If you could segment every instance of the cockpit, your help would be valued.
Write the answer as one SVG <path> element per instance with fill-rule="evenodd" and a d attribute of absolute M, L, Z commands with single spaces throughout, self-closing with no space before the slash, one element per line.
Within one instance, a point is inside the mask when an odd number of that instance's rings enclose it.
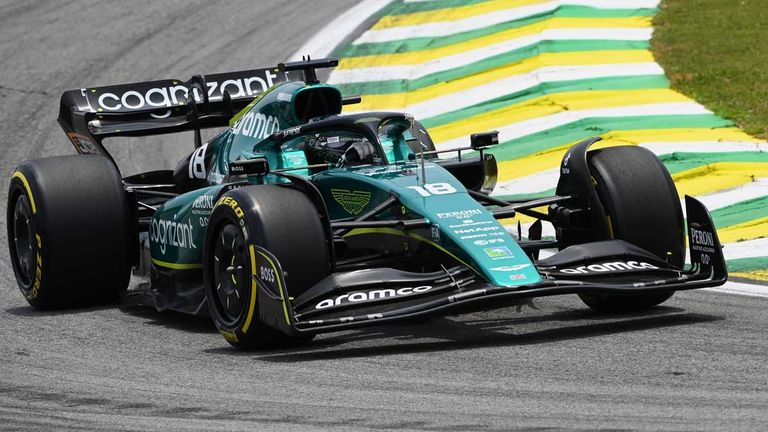
<path fill-rule="evenodd" d="M 223 134 L 207 144 L 209 148 L 196 158 L 194 153 L 184 160 L 177 169 L 178 174 L 190 172 L 189 163 L 194 167 L 200 166 L 199 172 L 206 174 L 194 177 L 198 179 L 224 178 L 227 174 L 226 169 L 227 163 L 245 159 L 266 158 L 271 170 L 288 169 L 299 175 L 310 175 L 328 168 L 351 167 L 370 165 L 384 165 L 402 163 L 423 151 L 435 150 L 428 135 L 410 116 L 392 113 L 369 113 L 350 116 L 322 118 L 292 129 L 290 134 L 283 130 L 260 140 L 247 139 L 237 134 Z M 226 160 L 215 161 L 211 160 L 212 152 L 224 156 Z M 217 147 L 224 152 L 212 151 L 212 147 Z M 196 187 L 190 181 L 183 179 L 191 187 Z"/>
<path fill-rule="evenodd" d="M 400 115 L 396 117 L 375 118 L 376 124 L 369 123 L 363 128 L 352 128 L 348 127 L 328 128 L 302 134 L 284 141 L 280 146 L 283 161 L 281 165 L 285 168 L 296 167 L 298 162 L 308 165 L 326 164 L 331 167 L 393 164 L 408 160 L 410 154 L 432 150 L 430 146 L 422 142 L 414 132 L 412 122 Z"/>

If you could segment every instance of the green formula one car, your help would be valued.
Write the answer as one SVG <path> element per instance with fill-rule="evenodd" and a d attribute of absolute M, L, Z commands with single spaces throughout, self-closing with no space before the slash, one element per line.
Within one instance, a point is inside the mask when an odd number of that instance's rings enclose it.
<path fill-rule="evenodd" d="M 627 146 L 588 151 L 595 138 L 569 148 L 562 160 L 556 195 L 523 202 L 490 197 L 498 172 L 491 148 L 499 141 L 496 132 L 474 133 L 466 148 L 437 151 L 424 127 L 409 114 L 382 112 L 342 115 L 342 105 L 358 102 L 360 97 L 343 97 L 338 89 L 317 80 L 316 69 L 336 66 L 335 58 L 287 63 L 272 68 L 194 77 L 188 81 L 166 80 L 68 91 L 62 94 L 59 122 L 80 154 L 25 161 L 13 172 L 8 199 L 8 236 L 11 259 L 20 290 L 33 307 L 43 309 L 79 306 L 124 298 L 132 273 L 138 280 L 128 293 L 157 308 L 210 315 L 226 341 L 240 348 L 255 348 L 308 340 L 315 334 L 440 315 L 502 307 L 539 296 L 578 294 L 589 307 L 603 311 L 626 311 L 651 307 L 671 298 L 673 291 L 722 285 L 728 277 L 716 230 L 706 208 L 694 198 L 685 197 L 690 265 L 686 266 L 686 228 L 680 201 L 670 174 L 650 150 Z M 172 170 L 154 171 L 123 177 L 101 141 L 113 136 L 144 136 L 193 130 L 195 149 Z M 509 232 L 497 221 L 520 214 L 537 218 L 524 235 Z M 225 128 L 207 143 L 202 142 L 200 128 Z M 556 238 L 542 239 L 542 220 L 555 226 Z M 544 257 L 543 249 L 558 251 Z"/>

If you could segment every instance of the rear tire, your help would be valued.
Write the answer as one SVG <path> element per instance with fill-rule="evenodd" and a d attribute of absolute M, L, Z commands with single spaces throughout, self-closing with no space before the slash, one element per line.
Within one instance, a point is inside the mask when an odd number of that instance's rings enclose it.
<path fill-rule="evenodd" d="M 87 306 L 116 300 L 128 287 L 133 249 L 130 209 L 119 172 L 107 158 L 95 155 L 78 155 L 57 157 L 26 161 L 17 168 L 11 180 L 8 197 L 7 224 L 10 256 L 18 286 L 30 305 L 39 309 L 52 309 Z"/>
<path fill-rule="evenodd" d="M 252 278 L 255 274 L 251 266 L 255 259 L 251 245 L 266 249 L 277 258 L 284 272 L 289 297 L 297 297 L 330 273 L 330 260 L 325 231 L 317 209 L 308 197 L 296 189 L 274 185 L 264 185 L 236 189 L 224 194 L 213 210 L 206 235 L 204 266 L 205 289 L 211 315 L 220 332 L 231 345 L 241 349 L 256 349 L 290 345 L 310 341 L 314 335 L 297 337 L 286 334 L 259 320 L 259 302 L 250 300 L 256 295 Z"/>
<path fill-rule="evenodd" d="M 642 147 L 620 146 L 591 151 L 587 154 L 590 172 L 595 182 L 598 196 L 607 214 L 608 231 L 612 238 L 621 239 L 647 250 L 681 269 L 685 259 L 684 230 L 682 210 L 675 185 L 669 173 L 659 159 L 650 151 Z M 603 312 L 626 312 L 640 310 L 661 304 L 673 296 L 673 291 L 650 295 L 636 295 L 626 296 L 579 294 L 582 301 L 591 308 Z"/>

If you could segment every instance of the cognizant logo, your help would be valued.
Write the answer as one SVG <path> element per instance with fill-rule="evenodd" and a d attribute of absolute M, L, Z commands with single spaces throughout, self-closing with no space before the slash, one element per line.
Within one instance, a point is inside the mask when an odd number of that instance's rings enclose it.
<path fill-rule="evenodd" d="M 196 102 L 201 103 L 205 100 L 200 91 L 196 88 L 191 89 L 182 82 L 175 85 L 145 89 L 136 88 L 119 93 L 107 92 L 100 94 L 96 100 L 97 108 L 107 111 L 138 110 L 148 108 L 171 108 L 188 102 L 190 90 Z M 276 75 L 267 70 L 263 77 L 255 76 L 225 80 L 220 82 L 216 81 L 206 81 L 209 101 L 221 101 L 225 92 L 229 93 L 231 98 L 251 97 L 264 92 L 273 85 Z"/>
<path fill-rule="evenodd" d="M 196 249 L 193 236 L 193 229 L 191 221 L 184 223 L 160 219 L 153 219 L 150 228 L 150 240 L 158 244 L 162 253 L 165 255 L 167 244 L 178 248 L 189 248 Z"/>

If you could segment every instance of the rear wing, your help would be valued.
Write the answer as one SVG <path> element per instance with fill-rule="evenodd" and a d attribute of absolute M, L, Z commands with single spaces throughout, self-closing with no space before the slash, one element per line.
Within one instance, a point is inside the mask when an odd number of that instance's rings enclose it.
<path fill-rule="evenodd" d="M 112 159 L 102 144 L 104 138 L 115 136 L 146 136 L 217 127 L 226 127 L 233 115 L 245 107 L 259 95 L 265 92 L 276 83 L 304 79 L 301 71 L 272 67 L 266 68 L 206 75 L 196 75 L 187 81 L 172 79 L 87 88 L 65 91 L 61 97 L 58 121 L 79 153 L 97 153 Z M 199 141 L 199 133 L 195 136 Z"/>

